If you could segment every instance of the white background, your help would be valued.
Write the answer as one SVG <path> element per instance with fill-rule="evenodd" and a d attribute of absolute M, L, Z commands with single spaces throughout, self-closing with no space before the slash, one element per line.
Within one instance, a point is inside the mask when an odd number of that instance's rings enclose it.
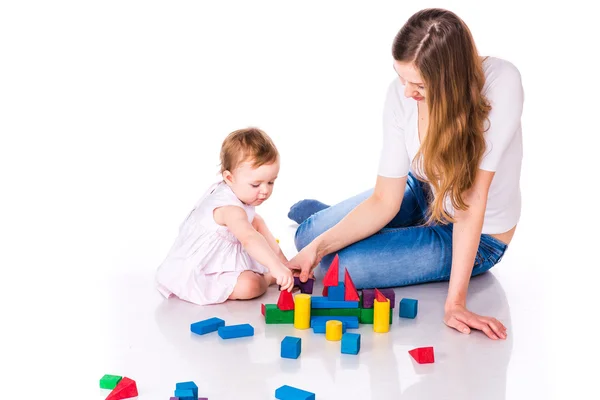
<path fill-rule="evenodd" d="M 272 199 L 259 209 L 275 234 L 285 239 L 287 256 L 293 255 L 286 214 L 290 205 L 304 197 L 336 202 L 374 185 L 379 152 L 382 103 L 388 83 L 394 78 L 390 43 L 409 15 L 430 5 L 454 10 L 470 27 L 481 54 L 504 58 L 514 63 L 522 74 L 525 96 L 523 131 L 525 152 L 522 177 L 523 212 L 504 279 L 531 289 L 543 307 L 533 309 L 507 291 L 513 314 L 534 315 L 542 322 L 535 340 L 543 341 L 547 355 L 538 363 L 548 370 L 547 383 L 557 398 L 586 393 L 596 378 L 597 347 L 596 332 L 598 313 L 598 170 L 596 145 L 598 133 L 598 20 L 587 7 L 576 1 L 552 2 L 400 1 L 371 2 L 339 1 L 220 1 L 218 5 L 195 1 L 1 1 L 0 6 L 0 194 L 1 362 L 9 371 L 0 384 L 1 397 L 36 389 L 73 394 L 97 383 L 97 365 L 105 363 L 108 311 L 101 301 L 103 282 L 121 274 L 152 273 L 165 255 L 183 218 L 217 172 L 220 143 L 228 132 L 246 126 L 258 126 L 271 135 L 282 155 L 282 168 Z M 506 389 L 516 399 L 527 382 L 521 377 L 519 386 Z"/>

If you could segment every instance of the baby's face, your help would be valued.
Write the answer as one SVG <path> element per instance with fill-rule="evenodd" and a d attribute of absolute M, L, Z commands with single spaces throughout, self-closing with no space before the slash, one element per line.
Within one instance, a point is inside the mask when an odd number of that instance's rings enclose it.
<path fill-rule="evenodd" d="M 264 164 L 257 168 L 253 168 L 251 162 L 243 162 L 231 173 L 227 174 L 227 170 L 224 174 L 225 180 L 239 199 L 247 205 L 258 206 L 271 196 L 273 190 L 274 184 L 280 169 L 279 160 L 271 164 Z"/>

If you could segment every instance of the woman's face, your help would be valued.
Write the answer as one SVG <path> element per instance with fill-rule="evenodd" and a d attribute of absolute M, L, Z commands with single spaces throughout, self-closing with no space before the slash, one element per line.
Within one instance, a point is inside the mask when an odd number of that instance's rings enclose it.
<path fill-rule="evenodd" d="M 424 85 L 424 82 L 419 72 L 416 68 L 413 63 L 399 62 L 401 61 L 394 60 L 394 69 L 398 75 L 402 84 L 405 88 L 404 93 L 406 97 L 410 97 L 417 101 L 423 101 L 426 97 L 426 89 Z"/>

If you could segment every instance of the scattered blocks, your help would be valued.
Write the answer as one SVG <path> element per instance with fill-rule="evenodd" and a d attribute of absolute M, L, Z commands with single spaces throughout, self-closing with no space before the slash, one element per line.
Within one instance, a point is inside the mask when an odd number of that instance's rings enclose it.
<path fill-rule="evenodd" d="M 344 283 L 340 283 L 336 286 L 330 286 L 328 292 L 328 297 L 327 295 L 328 300 L 333 301 L 344 301 L 345 299 L 345 287 Z"/>
<path fill-rule="evenodd" d="M 351 354 L 356 355 L 360 351 L 361 335 L 354 333 L 344 333 L 341 340 L 341 353 L 346 354 Z"/>
<path fill-rule="evenodd" d="M 311 295 L 307 294 L 297 294 L 295 297 L 295 310 L 293 311 L 294 315 L 294 327 L 297 329 L 306 329 L 310 328 L 311 318 Z"/>
<path fill-rule="evenodd" d="M 434 363 L 434 351 L 433 347 L 424 347 L 420 348 L 416 348 L 409 351 L 409 353 L 417 363 L 421 364 L 430 363 Z"/>
<path fill-rule="evenodd" d="M 192 390 L 190 389 L 178 389 L 180 390 L 175 390 L 175 394 L 174 392 L 176 398 L 179 398 L 179 400 L 196 400 L 196 399 Z"/>
<path fill-rule="evenodd" d="M 368 309 L 373 308 L 373 304 L 375 297 L 375 289 L 363 289 L 362 294 L 362 308 Z M 393 309 L 395 304 L 395 293 L 393 288 L 387 288 L 385 289 L 378 289 L 384 296 L 390 300 L 390 308 Z"/>
<path fill-rule="evenodd" d="M 414 319 L 416 317 L 418 308 L 418 300 L 406 298 L 403 298 L 400 302 L 399 312 L 399 316 L 403 318 L 410 318 Z"/>
<path fill-rule="evenodd" d="M 138 392 L 136 382 L 129 378 L 123 377 L 105 400 L 120 400 L 138 396 Z"/>
<path fill-rule="evenodd" d="M 297 359 L 301 352 L 301 338 L 294 337 L 290 336 L 286 336 L 281 343 L 281 357 L 284 358 Z"/>
<path fill-rule="evenodd" d="M 195 399 L 199 398 L 198 397 L 198 388 L 196 384 L 192 381 L 187 381 L 189 382 L 184 382 L 176 383 L 176 390 L 192 390 L 194 398 Z"/>
<path fill-rule="evenodd" d="M 286 385 L 279 387 L 275 392 L 275 398 L 281 400 L 315 400 L 315 394 L 313 393 L 296 388 Z"/>
<path fill-rule="evenodd" d="M 215 317 L 208 319 L 191 324 L 191 332 L 200 335 L 204 335 L 204 334 L 216 331 L 221 327 L 225 326 L 225 321 L 219 318 Z"/>
<path fill-rule="evenodd" d="M 121 380 L 122 378 L 121 376 L 111 375 L 105 374 L 100 380 L 100 388 L 103 389 L 108 389 L 113 390 Z"/>
<path fill-rule="evenodd" d="M 358 301 L 333 301 L 326 297 L 317 296 L 313 296 L 312 301 L 311 308 L 328 308 L 332 309 L 339 308 L 358 308 L 359 306 Z M 329 287 L 330 291 L 333 291 L 334 287 Z"/>
<path fill-rule="evenodd" d="M 268 324 L 290 324 L 294 323 L 294 310 L 283 311 L 278 308 L 276 304 L 261 304 L 261 312 L 265 317 L 265 322 Z"/>
<path fill-rule="evenodd" d="M 327 340 L 332 341 L 337 341 L 341 340 L 343 333 L 343 329 L 342 322 L 337 320 L 330 320 L 326 322 L 326 330 L 325 334 Z"/>
<path fill-rule="evenodd" d="M 279 300 L 278 298 L 277 306 L 279 310 L 285 311 L 294 310 L 294 300 L 291 292 L 286 291 L 288 290 L 282 290 L 284 291 L 280 291 Z"/>
<path fill-rule="evenodd" d="M 249 324 L 241 324 L 237 325 L 223 326 L 218 328 L 218 335 L 223 339 L 227 339 L 245 337 L 254 335 L 254 328 Z"/>

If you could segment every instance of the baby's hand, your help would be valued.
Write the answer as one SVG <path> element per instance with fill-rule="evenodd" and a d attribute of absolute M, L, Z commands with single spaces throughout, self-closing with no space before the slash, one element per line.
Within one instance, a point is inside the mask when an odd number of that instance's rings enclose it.
<path fill-rule="evenodd" d="M 277 284 L 279 285 L 281 290 L 291 291 L 294 285 L 294 279 L 292 273 L 292 271 L 287 268 L 282 264 L 280 267 L 271 271 L 272 276 L 276 279 Z"/>

